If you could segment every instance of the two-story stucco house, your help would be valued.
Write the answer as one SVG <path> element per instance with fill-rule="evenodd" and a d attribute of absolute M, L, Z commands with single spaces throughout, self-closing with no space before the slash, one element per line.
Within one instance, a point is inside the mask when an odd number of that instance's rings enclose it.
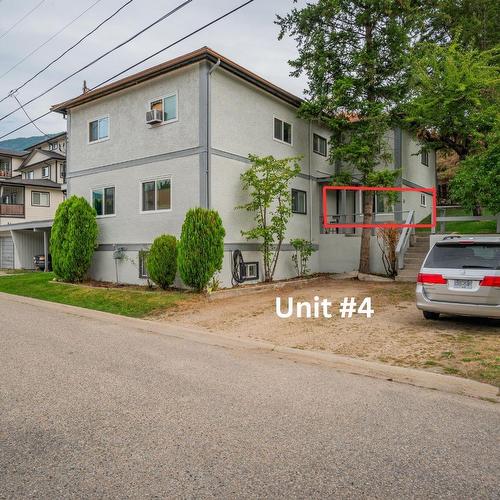
<path fill-rule="evenodd" d="M 0 177 L 0 268 L 33 268 L 33 256 L 43 254 L 48 254 L 50 230 L 57 207 L 65 198 L 65 167 L 66 133 L 62 133 L 35 144 L 17 156 L 12 155 L 10 169 L 6 170 L 8 174 Z"/>
<path fill-rule="evenodd" d="M 303 238 L 312 241 L 318 251 L 313 256 L 310 267 L 313 271 L 338 272 L 357 268 L 360 235 L 323 231 L 321 218 L 322 188 L 336 171 L 328 161 L 329 131 L 320 125 L 297 117 L 301 99 L 278 87 L 208 48 L 203 48 L 56 105 L 52 109 L 67 116 L 67 195 L 85 196 L 96 208 L 100 229 L 100 243 L 90 271 L 94 279 L 144 284 L 145 267 L 139 256 L 159 234 L 168 233 L 179 236 L 186 211 L 196 205 L 219 210 L 226 230 L 224 267 L 219 278 L 223 286 L 231 286 L 232 252 L 237 249 L 242 251 L 249 279 L 262 279 L 259 243 L 246 241 L 240 232 L 252 226 L 252 215 L 234 208 L 248 199 L 241 188 L 240 175 L 249 167 L 248 154 L 273 155 L 278 158 L 301 156 L 302 173 L 292 182 L 292 215 L 283 252 L 279 261 L 276 278 L 294 276 L 290 238 Z M 421 164 L 420 147 L 407 133 L 398 129 L 387 135 L 394 152 L 393 168 L 402 168 L 402 185 L 432 187 L 435 183 L 434 155 L 429 153 Z M 346 195 L 339 198 L 333 192 L 328 201 L 328 215 L 356 218 L 360 210 L 357 198 Z M 427 195 L 403 198 L 400 209 L 391 215 L 402 220 L 405 211 L 413 208 L 421 219 L 430 213 L 431 204 Z M 115 263 L 113 251 L 121 247 L 128 258 Z M 373 265 L 381 268 L 374 250 Z M 381 202 L 377 204 L 381 211 L 389 211 Z"/>

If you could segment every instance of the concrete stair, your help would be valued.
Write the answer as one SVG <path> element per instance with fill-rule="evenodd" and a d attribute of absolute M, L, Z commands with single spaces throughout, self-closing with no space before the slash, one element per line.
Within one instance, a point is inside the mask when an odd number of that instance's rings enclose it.
<path fill-rule="evenodd" d="M 399 271 L 396 281 L 409 282 L 416 282 L 417 275 L 421 267 L 427 253 L 430 247 L 430 233 L 416 233 L 415 241 L 413 243 L 408 249 L 405 255 L 404 264 L 404 268 Z"/>

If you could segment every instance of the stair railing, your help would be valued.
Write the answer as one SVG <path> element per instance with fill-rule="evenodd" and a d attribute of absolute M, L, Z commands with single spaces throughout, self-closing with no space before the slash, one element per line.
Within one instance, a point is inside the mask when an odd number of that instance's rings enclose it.
<path fill-rule="evenodd" d="M 414 228 L 404 227 L 401 232 L 401 234 L 396 247 L 396 256 L 398 265 L 398 269 L 404 269 L 404 261 L 405 255 L 410 245 L 411 239 L 412 234 L 414 234 L 415 230 Z M 415 211 L 411 210 L 408 214 L 405 223 L 407 225 L 414 224 L 415 216 Z"/>

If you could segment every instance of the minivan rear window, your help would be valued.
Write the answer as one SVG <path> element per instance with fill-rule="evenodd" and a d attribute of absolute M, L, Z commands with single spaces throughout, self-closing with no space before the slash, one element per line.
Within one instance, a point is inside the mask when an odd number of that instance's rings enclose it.
<path fill-rule="evenodd" d="M 449 244 L 437 243 L 431 251 L 425 262 L 424 267 L 429 268 L 462 269 L 472 268 L 481 269 L 489 269 L 500 270 L 500 244 L 493 243 L 477 244 L 467 244 L 459 243 Z"/>

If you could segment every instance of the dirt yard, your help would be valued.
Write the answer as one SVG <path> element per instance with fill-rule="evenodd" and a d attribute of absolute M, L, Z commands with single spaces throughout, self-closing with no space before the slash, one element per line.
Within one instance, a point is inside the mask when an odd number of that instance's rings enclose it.
<path fill-rule="evenodd" d="M 245 293 L 234 297 L 227 297 L 223 291 L 218 298 L 199 297 L 185 303 L 159 318 L 170 322 L 199 328 L 222 335 L 264 340 L 285 346 L 301 349 L 320 350 L 403 366 L 407 366 L 470 378 L 500 386 L 500 321 L 463 318 L 445 318 L 438 321 L 426 321 L 414 305 L 414 283 L 371 283 L 354 280 L 334 280 L 326 277 L 319 280 L 313 280 L 299 288 L 293 282 L 278 290 L 273 289 L 254 294 Z M 281 296 L 286 312 L 288 296 L 296 300 L 313 302 L 315 295 L 333 302 L 332 311 L 336 315 L 330 319 L 299 319 L 295 317 L 280 320 L 275 313 L 277 296 Z M 338 313 L 338 306 L 343 297 L 356 297 L 360 303 L 365 297 L 371 297 L 375 312 L 372 318 L 356 315 L 349 319 L 342 319 Z"/>

